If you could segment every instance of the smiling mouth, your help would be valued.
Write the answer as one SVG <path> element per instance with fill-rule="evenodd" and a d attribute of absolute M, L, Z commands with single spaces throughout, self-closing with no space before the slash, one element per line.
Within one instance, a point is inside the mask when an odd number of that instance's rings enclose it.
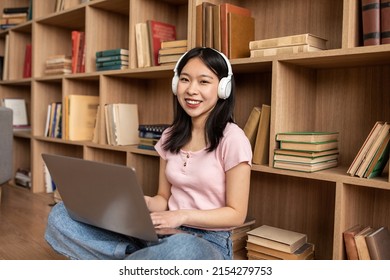
<path fill-rule="evenodd" d="M 195 100 L 187 99 L 185 100 L 187 104 L 192 105 L 197 105 L 201 103 L 201 101 Z"/>

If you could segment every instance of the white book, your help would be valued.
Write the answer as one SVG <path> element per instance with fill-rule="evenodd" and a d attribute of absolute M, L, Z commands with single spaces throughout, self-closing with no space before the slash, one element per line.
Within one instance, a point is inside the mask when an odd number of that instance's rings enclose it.
<path fill-rule="evenodd" d="M 26 107 L 26 103 L 25 99 L 19 98 L 4 98 L 3 102 L 5 107 L 9 108 L 13 110 L 13 126 L 24 126 L 28 125 L 27 111 Z"/>

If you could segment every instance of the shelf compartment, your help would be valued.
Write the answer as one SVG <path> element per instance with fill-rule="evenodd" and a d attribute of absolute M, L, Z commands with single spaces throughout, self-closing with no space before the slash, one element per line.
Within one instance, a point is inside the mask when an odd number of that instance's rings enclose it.
<path fill-rule="evenodd" d="M 44 163 L 41 154 L 43 153 L 61 155 L 79 158 L 83 158 L 83 146 L 75 145 L 70 145 L 66 143 L 62 142 L 53 142 L 42 140 L 36 138 L 32 140 L 32 150 L 33 154 L 32 171 L 33 176 L 32 185 L 32 191 L 35 193 L 39 193 L 46 192 L 44 177 Z"/>
<path fill-rule="evenodd" d="M 335 183 L 296 177 L 282 176 L 274 174 L 259 172 L 252 173 L 249 206 L 249 216 L 256 217 L 256 225 L 259 226 L 264 224 L 298 232 L 306 233 L 308 237 L 308 241 L 315 244 L 315 259 L 332 259 L 333 235 L 335 210 Z"/>
<path fill-rule="evenodd" d="M 272 99 L 271 120 L 275 120 L 271 125 L 270 146 L 271 158 L 278 143 L 274 140 L 276 133 L 294 131 L 339 131 L 339 147 L 340 153 L 339 166 L 349 167 L 375 122 L 379 120 L 390 121 L 390 97 L 386 90 L 390 85 L 388 77 L 390 70 L 390 63 L 383 64 L 381 60 L 367 66 L 362 65 L 346 66 L 337 63 L 338 56 L 326 58 L 327 61 L 332 61 L 332 66 L 322 67 L 327 62 L 320 63 L 316 68 L 311 62 L 309 67 L 301 64 L 302 60 L 291 59 L 286 62 L 278 62 L 274 74 L 276 76 Z M 339 58 L 343 60 L 344 56 Z"/>

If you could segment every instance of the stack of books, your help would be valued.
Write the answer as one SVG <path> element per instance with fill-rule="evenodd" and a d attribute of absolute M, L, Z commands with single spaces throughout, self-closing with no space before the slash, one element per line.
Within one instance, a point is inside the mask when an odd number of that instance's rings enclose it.
<path fill-rule="evenodd" d="M 97 71 L 118 70 L 123 69 L 127 69 L 129 66 L 129 49 L 118 48 L 116 49 L 112 49 L 100 51 L 96 52 L 96 67 Z"/>
<path fill-rule="evenodd" d="M 280 148 L 274 150 L 274 161 L 273 166 L 276 168 L 284 169 L 307 172 L 313 172 L 338 166 L 338 132 L 290 132 L 288 133 L 278 133 L 276 136 L 276 141 L 279 141 Z"/>
<path fill-rule="evenodd" d="M 302 34 L 280 37 L 272 38 L 261 40 L 251 41 L 249 44 L 250 53 L 250 57 L 260 57 L 277 55 L 284 54 L 290 54 L 326 50 L 327 48 L 326 44 L 327 40 L 318 36 L 308 33 L 304 33 L 306 34 Z"/>
<path fill-rule="evenodd" d="M 27 6 L 23 7 L 7 7 L 3 8 L 3 13 L 1 18 L 0 19 L 0 30 L 3 30 L 11 28 L 25 22 L 27 22 L 28 19 L 29 7 Z"/>
<path fill-rule="evenodd" d="M 382 121 L 378 121 L 372 128 L 369 134 L 354 159 L 347 172 L 350 176 L 357 176 L 363 178 L 373 178 L 381 175 L 389 159 L 390 139 L 390 123 Z"/>
<path fill-rule="evenodd" d="M 263 225 L 248 232 L 247 248 L 248 260 L 305 260 L 314 259 L 314 244 L 308 243 L 306 234 L 296 232 L 279 228 L 266 225 Z"/>
<path fill-rule="evenodd" d="M 50 56 L 46 59 L 45 66 L 44 74 L 49 75 L 58 75 L 71 74 L 72 72 L 72 58 L 69 56 L 64 55 L 66 54 L 62 54 L 60 55 L 56 55 Z"/>
<path fill-rule="evenodd" d="M 158 141 L 161 137 L 162 134 L 164 130 L 170 126 L 169 124 L 140 124 L 138 128 L 139 143 L 138 146 L 139 149 L 154 150 L 155 150 L 154 146 Z"/>
<path fill-rule="evenodd" d="M 343 232 L 343 236 L 346 253 L 347 260 L 390 260 L 390 232 L 386 226 L 381 226 L 377 228 L 374 228 L 370 226 L 365 226 L 357 224 Z"/>
<path fill-rule="evenodd" d="M 240 226 L 234 227 L 231 231 L 231 236 L 233 251 L 233 259 L 236 260 L 243 260 L 247 259 L 247 252 L 246 248 L 247 238 L 247 232 L 253 229 L 255 223 L 255 219 L 251 218 L 247 218 L 245 222 Z"/>
<path fill-rule="evenodd" d="M 161 47 L 158 52 L 158 61 L 160 65 L 163 64 L 176 64 L 176 63 L 179 59 L 187 50 L 187 40 L 174 40 L 172 41 L 165 41 L 161 42 Z"/>
<path fill-rule="evenodd" d="M 20 186 L 31 189 L 31 173 L 30 169 L 20 168 L 18 168 L 15 174 L 14 180 L 16 185 Z"/>

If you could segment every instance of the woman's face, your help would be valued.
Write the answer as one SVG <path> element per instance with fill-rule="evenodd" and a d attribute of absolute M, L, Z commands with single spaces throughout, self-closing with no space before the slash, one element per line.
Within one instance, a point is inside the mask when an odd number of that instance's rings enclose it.
<path fill-rule="evenodd" d="M 218 88 L 219 80 L 216 74 L 209 69 L 202 61 L 202 60 L 196 57 L 189 60 L 182 70 L 179 79 L 177 94 L 178 102 L 190 117 L 195 121 L 201 120 L 205 121 L 212 110 L 215 106 L 218 100 L 217 92 Z"/>

